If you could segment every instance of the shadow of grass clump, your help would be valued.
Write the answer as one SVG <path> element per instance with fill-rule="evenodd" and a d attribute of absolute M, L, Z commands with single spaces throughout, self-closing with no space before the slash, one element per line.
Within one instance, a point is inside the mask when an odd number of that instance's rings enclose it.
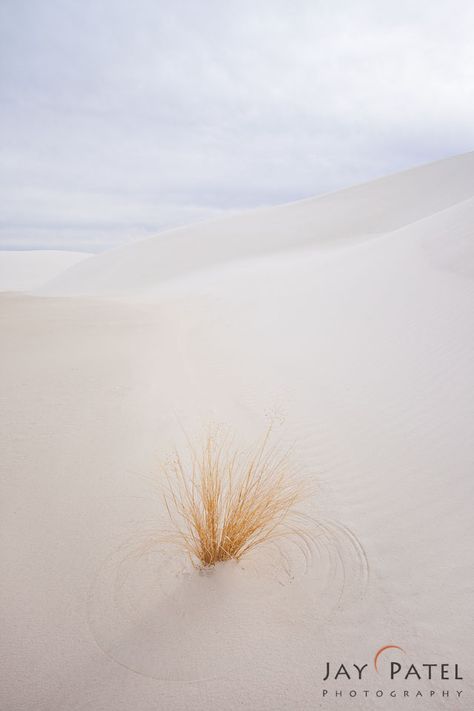
<path fill-rule="evenodd" d="M 165 468 L 167 487 L 164 493 L 165 506 L 173 527 L 166 539 L 181 547 L 197 567 L 208 568 L 221 561 L 238 560 L 257 547 L 280 538 L 293 538 L 302 547 L 310 550 L 309 535 L 301 524 L 301 515 L 297 510 L 297 506 L 305 496 L 305 489 L 291 474 L 286 454 L 281 455 L 276 448 L 269 446 L 271 426 L 261 441 L 249 452 L 238 451 L 226 441 L 209 434 L 202 449 L 198 451 L 191 447 L 189 465 L 184 464 L 178 452 Z"/>

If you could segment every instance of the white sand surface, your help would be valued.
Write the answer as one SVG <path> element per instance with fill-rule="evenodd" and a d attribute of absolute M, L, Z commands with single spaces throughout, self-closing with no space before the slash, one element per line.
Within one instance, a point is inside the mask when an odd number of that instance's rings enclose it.
<path fill-rule="evenodd" d="M 87 258 L 90 254 L 82 252 L 51 250 L 32 250 L 18 251 L 0 250 L 0 291 L 29 291 L 37 288 L 48 282 L 69 267 Z"/>
<path fill-rule="evenodd" d="M 469 154 L 329 196 L 209 224 L 178 231 L 93 258 L 69 270 L 47 288 L 52 296 L 3 295 L 0 299 L 2 334 L 2 574 L 1 595 L 3 612 L 1 708 L 41 711 L 179 711 L 217 709 L 264 711 L 326 709 L 474 709 L 472 674 L 473 542 L 474 292 L 474 154 Z M 259 435 L 272 418 L 275 438 L 294 445 L 295 464 L 315 489 L 306 507 L 318 520 L 334 522 L 327 538 L 318 539 L 310 566 L 291 548 L 287 566 L 265 549 L 236 564 L 223 564 L 205 575 L 189 568 L 179 555 L 163 548 L 141 558 L 127 557 L 123 545 L 163 521 L 163 508 L 153 486 L 172 444 L 183 442 L 182 427 L 197 440 L 209 422 L 224 423 L 246 442 Z M 440 679 L 438 667 L 431 679 L 386 679 L 390 660 L 406 665 L 457 663 L 464 680 Z M 322 681 L 327 663 L 369 665 L 362 680 Z M 385 652 L 377 674 L 372 661 L 378 648 L 390 644 L 404 648 Z M 170 244 L 175 237 L 193 250 L 187 257 Z M 335 522 L 353 532 L 361 548 L 339 528 Z"/>

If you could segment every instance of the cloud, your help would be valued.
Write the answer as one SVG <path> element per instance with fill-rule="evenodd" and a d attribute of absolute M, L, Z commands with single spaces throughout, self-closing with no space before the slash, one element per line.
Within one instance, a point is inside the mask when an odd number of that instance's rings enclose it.
<path fill-rule="evenodd" d="M 185 222 L 215 216 L 226 211 L 282 202 L 331 190 L 474 148 L 474 51 L 470 32 L 474 19 L 473 3 L 461 0 L 453 6 L 439 0 L 428 2 L 348 2 L 218 1 L 105 0 L 88 4 L 77 0 L 4 0 L 0 8 L 1 130 L 2 137 L 0 187 L 2 195 L 0 246 L 12 248 L 46 247 L 99 250 Z"/>

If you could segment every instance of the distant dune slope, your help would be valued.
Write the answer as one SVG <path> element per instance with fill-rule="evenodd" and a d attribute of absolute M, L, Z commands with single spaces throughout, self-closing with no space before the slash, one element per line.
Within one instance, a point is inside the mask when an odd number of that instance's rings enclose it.
<path fill-rule="evenodd" d="M 50 283 L 43 293 L 58 294 L 116 294 L 149 290 L 168 279 L 236 260 L 304 247 L 335 244 L 347 240 L 356 241 L 377 234 L 390 232 L 450 208 L 474 196 L 474 152 L 419 167 L 338 192 L 275 207 L 261 209 L 165 232 L 154 237 L 103 253 L 71 268 Z"/>
<path fill-rule="evenodd" d="M 7 251 L 0 250 L 0 291 L 28 291 L 39 287 L 55 277 L 69 267 L 91 256 L 87 253 L 53 250 Z"/>

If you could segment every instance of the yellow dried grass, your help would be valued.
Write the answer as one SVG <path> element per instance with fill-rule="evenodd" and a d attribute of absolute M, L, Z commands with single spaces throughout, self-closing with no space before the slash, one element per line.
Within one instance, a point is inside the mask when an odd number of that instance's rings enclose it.
<path fill-rule="evenodd" d="M 209 434 L 201 451 L 197 452 L 191 447 L 190 465 L 186 467 L 178 452 L 166 469 L 168 488 L 164 495 L 165 504 L 175 532 L 168 538 L 178 544 L 199 567 L 210 567 L 219 562 L 240 558 L 258 546 L 281 537 L 297 536 L 308 546 L 307 537 L 297 522 L 299 514 L 296 507 L 304 495 L 304 489 L 291 475 L 286 454 L 281 455 L 276 447 L 269 447 L 270 427 L 261 441 L 250 453 L 238 452 L 226 441 Z"/>

